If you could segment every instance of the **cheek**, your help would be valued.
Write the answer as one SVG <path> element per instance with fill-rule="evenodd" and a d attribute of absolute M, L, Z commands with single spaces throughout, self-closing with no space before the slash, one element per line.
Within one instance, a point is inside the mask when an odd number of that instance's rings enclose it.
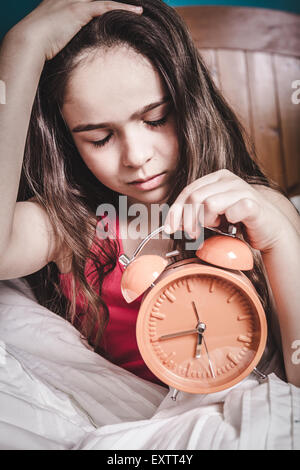
<path fill-rule="evenodd" d="M 100 181 L 104 183 L 114 178 L 115 178 L 117 169 L 115 169 L 113 164 L 113 160 L 110 161 L 110 165 L 107 165 L 107 160 L 101 156 L 100 152 L 96 150 L 91 149 L 90 151 L 86 149 L 78 149 L 80 154 L 84 162 L 89 169 Z"/>

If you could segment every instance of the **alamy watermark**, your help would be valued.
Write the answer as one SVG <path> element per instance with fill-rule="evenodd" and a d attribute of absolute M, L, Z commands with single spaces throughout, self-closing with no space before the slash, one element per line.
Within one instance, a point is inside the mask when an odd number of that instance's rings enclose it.
<path fill-rule="evenodd" d="M 121 239 L 141 240 L 145 238 L 160 226 L 160 220 L 164 221 L 170 208 L 167 203 L 159 204 L 151 204 L 151 208 L 142 203 L 131 204 L 128 208 L 128 200 L 127 196 L 119 196 L 118 218 L 122 222 L 120 225 L 120 235 Z M 196 250 L 203 242 L 203 231 L 200 226 L 204 227 L 204 204 L 185 204 L 182 208 L 182 214 L 183 228 L 187 226 L 191 227 L 189 233 L 183 230 L 177 230 L 173 235 L 173 239 L 190 239 L 185 241 L 185 249 L 190 250 Z M 97 207 L 96 216 L 103 218 L 104 223 L 98 224 L 96 230 L 97 237 L 100 239 L 115 238 L 116 234 L 115 232 L 117 213 L 116 209 L 113 204 L 105 203 Z M 153 236 L 153 240 L 161 238 L 166 239 L 172 237 L 164 231 Z"/>
<path fill-rule="evenodd" d="M 0 104 L 6 104 L 6 85 L 4 81 L 0 80 Z"/>
<path fill-rule="evenodd" d="M 292 349 L 296 349 L 295 350 L 292 355 L 291 360 L 294 365 L 299 365 L 300 363 L 300 340 L 294 340 L 291 346 Z"/>
<path fill-rule="evenodd" d="M 291 85 L 293 89 L 295 89 L 291 96 L 291 100 L 293 104 L 299 104 L 300 102 L 300 80 L 294 80 Z"/>

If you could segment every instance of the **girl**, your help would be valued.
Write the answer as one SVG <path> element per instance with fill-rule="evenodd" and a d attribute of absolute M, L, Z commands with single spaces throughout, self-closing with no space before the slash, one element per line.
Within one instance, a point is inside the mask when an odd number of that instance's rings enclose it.
<path fill-rule="evenodd" d="M 203 203 L 205 226 L 219 227 L 225 222 L 239 224 L 242 236 L 249 242 L 255 253 L 255 269 L 249 275 L 261 297 L 270 325 L 269 346 L 282 348 L 287 382 L 300 386 L 299 366 L 293 358 L 295 340 L 300 340 L 299 304 L 300 250 L 300 219 L 292 205 L 265 177 L 247 148 L 244 133 L 234 114 L 216 89 L 183 23 L 175 11 L 160 0 L 143 0 L 141 10 L 125 3 L 82 0 L 44 0 L 39 7 L 9 31 L 2 43 L 0 61 L 1 79 L 6 85 L 6 104 L 1 107 L 1 190 L 0 275 L 2 280 L 26 276 L 40 303 L 58 313 L 65 312 L 65 317 L 78 328 L 97 352 L 105 355 L 119 365 L 148 380 L 156 381 L 139 356 L 134 335 L 136 318 L 141 298 L 128 306 L 119 293 L 120 270 L 117 261 L 122 247 L 112 237 L 102 241 L 95 236 L 97 207 L 103 203 L 112 203 L 118 211 L 118 195 L 128 196 L 129 207 L 138 202 L 150 209 L 152 204 L 166 202 L 170 207 L 165 221 L 171 235 L 180 228 L 191 236 L 200 216 L 196 209 Z M 171 238 L 158 240 L 159 250 L 183 245 L 184 241 Z M 141 240 L 122 239 L 123 249 L 130 256 Z M 191 217 L 182 217 L 185 204 L 192 204 Z M 275 340 L 277 318 L 281 336 Z M 275 310 L 268 291 L 274 296 Z M 120 225 L 129 223 L 120 219 Z"/>

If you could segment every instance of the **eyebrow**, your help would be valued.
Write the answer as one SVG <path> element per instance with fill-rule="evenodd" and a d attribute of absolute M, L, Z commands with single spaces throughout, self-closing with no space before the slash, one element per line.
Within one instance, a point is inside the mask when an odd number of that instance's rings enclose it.
<path fill-rule="evenodd" d="M 88 131 L 90 131 L 103 128 L 111 127 L 113 123 L 105 122 L 104 123 L 92 124 L 81 124 L 72 129 L 72 133 L 78 133 Z M 137 111 L 130 117 L 130 119 L 134 119 L 149 111 L 162 105 L 170 101 L 171 100 L 170 96 L 164 96 L 160 101 L 152 103 Z"/>

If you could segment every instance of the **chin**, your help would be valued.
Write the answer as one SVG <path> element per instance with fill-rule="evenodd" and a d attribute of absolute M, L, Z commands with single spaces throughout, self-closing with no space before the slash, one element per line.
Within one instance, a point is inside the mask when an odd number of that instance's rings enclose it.
<path fill-rule="evenodd" d="M 169 191 L 164 188 L 157 188 L 157 189 L 143 194 L 139 194 L 138 197 L 133 198 L 136 200 L 140 203 L 151 204 L 161 204 L 166 203 L 169 197 Z"/>

